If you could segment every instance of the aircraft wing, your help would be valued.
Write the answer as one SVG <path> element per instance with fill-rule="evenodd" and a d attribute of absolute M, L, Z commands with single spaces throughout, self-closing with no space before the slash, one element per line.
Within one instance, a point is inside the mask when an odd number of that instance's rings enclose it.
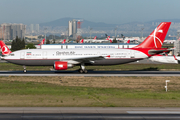
<path fill-rule="evenodd" d="M 96 60 L 106 59 L 102 56 L 88 56 L 86 57 L 78 57 L 74 58 L 64 59 L 62 60 L 61 58 L 61 61 L 65 61 L 72 62 L 75 64 L 84 63 L 91 63 Z"/>

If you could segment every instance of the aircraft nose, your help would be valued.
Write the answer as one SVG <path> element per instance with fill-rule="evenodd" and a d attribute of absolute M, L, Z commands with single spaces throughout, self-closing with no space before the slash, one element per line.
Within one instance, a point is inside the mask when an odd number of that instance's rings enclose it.
<path fill-rule="evenodd" d="M 3 54 L 0 58 L 2 60 L 4 60 L 5 55 L 4 57 Z"/>
<path fill-rule="evenodd" d="M 4 60 L 4 57 L 1 56 L 0 59 L 3 60 Z"/>

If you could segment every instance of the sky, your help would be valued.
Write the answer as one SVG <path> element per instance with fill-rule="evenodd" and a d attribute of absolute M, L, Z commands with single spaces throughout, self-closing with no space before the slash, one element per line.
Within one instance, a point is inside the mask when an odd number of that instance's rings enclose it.
<path fill-rule="evenodd" d="M 89 21 L 96 22 L 100 22 L 116 24 L 120 24 L 137 21 L 141 22 L 145 22 L 158 19 L 180 19 L 180 0 L 0 0 L 0 23 L 21 23 L 25 24 L 38 23 L 43 23 L 48 22 L 62 18 L 68 17 L 77 18 L 81 18 Z"/>

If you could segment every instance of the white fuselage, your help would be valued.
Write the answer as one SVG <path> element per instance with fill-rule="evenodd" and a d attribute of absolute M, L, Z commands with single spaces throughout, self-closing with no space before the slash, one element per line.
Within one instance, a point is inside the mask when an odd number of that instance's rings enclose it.
<path fill-rule="evenodd" d="M 71 64 L 78 64 L 83 62 L 83 63 L 91 65 L 113 65 L 126 63 L 131 62 L 133 62 L 141 59 L 148 58 L 148 56 L 144 53 L 136 50 L 128 49 L 27 49 L 25 50 L 21 50 L 14 52 L 13 51 L 10 55 L 3 57 L 3 59 L 12 63 L 23 65 L 37 66 L 45 65 L 49 66 L 54 65 L 54 62 L 57 61 L 66 61 Z M 98 57 L 102 57 L 101 59 Z"/>

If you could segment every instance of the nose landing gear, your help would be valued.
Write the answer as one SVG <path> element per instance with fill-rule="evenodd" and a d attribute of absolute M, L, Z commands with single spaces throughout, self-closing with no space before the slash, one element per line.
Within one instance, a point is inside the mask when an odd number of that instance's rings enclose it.
<path fill-rule="evenodd" d="M 25 74 L 27 72 L 26 67 L 27 66 L 23 66 L 24 70 L 23 71 Z"/>

